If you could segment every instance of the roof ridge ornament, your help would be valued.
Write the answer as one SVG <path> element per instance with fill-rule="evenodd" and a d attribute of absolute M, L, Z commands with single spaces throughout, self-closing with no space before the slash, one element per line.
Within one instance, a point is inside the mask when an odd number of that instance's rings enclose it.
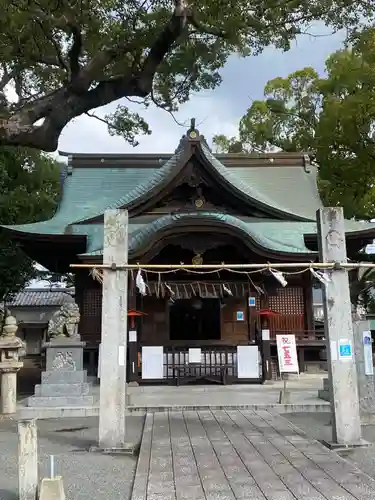
<path fill-rule="evenodd" d="M 199 132 L 199 131 L 196 127 L 196 120 L 195 118 L 191 118 L 190 122 L 190 126 L 186 133 L 181 138 L 178 146 L 175 151 L 175 154 L 182 149 L 183 149 L 186 143 L 196 142 L 200 142 L 202 137 Z"/>
<path fill-rule="evenodd" d="M 190 140 L 195 140 L 199 139 L 200 135 L 198 130 L 196 128 L 196 120 L 195 118 L 191 118 L 190 127 L 187 132 L 187 135 Z"/>

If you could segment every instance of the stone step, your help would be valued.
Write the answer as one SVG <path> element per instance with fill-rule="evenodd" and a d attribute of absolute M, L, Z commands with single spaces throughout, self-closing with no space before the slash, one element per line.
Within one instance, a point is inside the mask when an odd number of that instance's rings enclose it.
<path fill-rule="evenodd" d="M 53 371 L 47 370 L 49 371 L 42 372 L 41 380 L 43 385 L 46 384 L 68 384 L 87 383 L 87 370 L 71 371 Z"/>
<path fill-rule="evenodd" d="M 330 392 L 327 390 L 323 389 L 318 391 L 318 397 L 323 400 L 328 401 L 330 401 Z"/>
<path fill-rule="evenodd" d="M 89 395 L 90 388 L 91 384 L 84 382 L 86 383 L 64 384 L 39 384 L 35 386 L 35 396 L 49 397 L 58 396 L 80 396 Z"/>
<path fill-rule="evenodd" d="M 48 397 L 36 396 L 28 397 L 27 404 L 28 407 L 74 407 L 81 406 L 79 407 L 94 406 L 94 396 L 58 396 Z"/>

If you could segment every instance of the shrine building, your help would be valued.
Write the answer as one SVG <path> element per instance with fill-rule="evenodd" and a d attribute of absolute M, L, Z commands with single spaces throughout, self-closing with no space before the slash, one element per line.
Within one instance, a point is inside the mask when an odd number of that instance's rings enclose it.
<path fill-rule="evenodd" d="M 109 208 L 125 208 L 129 214 L 129 262 L 144 264 L 225 264 L 318 262 L 316 213 L 322 206 L 317 186 L 317 167 L 307 153 L 238 154 L 214 154 L 199 131 L 191 126 L 172 154 L 69 154 L 67 165 L 62 173 L 61 198 L 55 215 L 48 221 L 3 227 L 31 258 L 55 273 L 71 272 L 70 264 L 102 264 L 104 211 Z M 141 295 L 136 285 L 136 271 L 129 272 L 128 307 L 138 315 L 129 318 L 130 329 L 137 332 L 128 344 L 128 376 L 130 380 L 142 381 L 142 346 L 162 346 L 164 353 L 164 376 L 158 382 L 174 382 L 187 376 L 184 370 L 190 348 L 201 349 L 200 374 L 202 378 L 229 383 L 239 381 L 260 381 L 277 376 L 276 335 L 292 333 L 296 338 L 300 372 L 304 371 L 309 363 L 321 359 L 325 344 L 323 329 L 317 327 L 313 313 L 313 277 L 309 269 L 292 268 L 282 272 L 287 283 L 284 287 L 267 269 L 251 271 L 141 272 L 146 285 L 146 295 Z M 89 269 L 75 269 L 75 298 L 81 313 L 79 332 L 86 343 L 86 359 L 91 373 L 97 369 L 101 329 L 102 296 L 101 283 L 93 278 Z M 347 220 L 346 225 L 347 258 L 358 259 L 358 252 L 375 238 L 375 224 Z M 259 366 L 248 376 L 240 376 L 237 367 L 239 347 L 250 345 L 259 348 Z M 260 333 L 269 330 L 269 337 Z"/>

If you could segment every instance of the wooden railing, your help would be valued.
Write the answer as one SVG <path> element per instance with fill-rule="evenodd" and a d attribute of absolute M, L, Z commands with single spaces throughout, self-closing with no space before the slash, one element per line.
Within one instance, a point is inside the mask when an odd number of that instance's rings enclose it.
<path fill-rule="evenodd" d="M 199 346 L 202 353 L 202 361 L 198 370 L 198 375 L 201 376 L 220 377 L 220 366 L 227 366 L 228 377 L 236 377 L 236 372 L 237 356 L 236 347 L 232 346 L 216 346 L 211 345 L 207 346 Z M 191 346 L 179 346 L 166 346 L 164 349 L 164 377 L 167 379 L 174 379 L 176 375 L 176 369 L 180 368 L 188 364 L 188 351 Z"/>
<path fill-rule="evenodd" d="M 299 342 L 324 342 L 324 331 L 306 330 L 297 330 L 293 331 L 289 330 L 271 330 L 271 339 L 276 339 L 276 335 L 286 335 L 291 334 L 295 335 L 297 346 Z"/>

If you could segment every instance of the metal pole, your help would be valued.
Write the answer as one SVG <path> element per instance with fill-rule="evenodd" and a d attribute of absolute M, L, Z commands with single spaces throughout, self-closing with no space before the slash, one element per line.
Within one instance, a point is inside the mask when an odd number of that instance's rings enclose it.
<path fill-rule="evenodd" d="M 54 479 L 55 475 L 54 458 L 54 455 L 50 455 L 50 478 L 53 479 Z"/>

